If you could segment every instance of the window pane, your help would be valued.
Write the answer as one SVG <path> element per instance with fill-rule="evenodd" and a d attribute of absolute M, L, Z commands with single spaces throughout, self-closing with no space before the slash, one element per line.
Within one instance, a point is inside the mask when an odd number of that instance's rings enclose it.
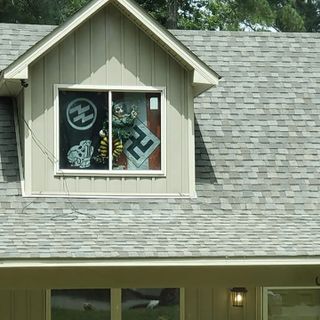
<path fill-rule="evenodd" d="M 60 169 L 108 169 L 107 150 L 107 141 L 106 132 L 100 131 L 104 126 L 104 122 L 108 117 L 108 92 L 78 91 L 67 91 L 61 90 L 59 94 L 60 152 L 60 156 L 59 163 Z"/>
<path fill-rule="evenodd" d="M 132 288 L 130 289 L 122 289 L 122 320 L 180 320 L 179 293 L 179 289 L 173 288 L 142 289 Z"/>
<path fill-rule="evenodd" d="M 110 295 L 110 290 L 102 289 L 83 289 L 79 290 L 51 290 L 51 320 L 111 320 Z"/>
<path fill-rule="evenodd" d="M 113 170 L 161 170 L 161 93 L 143 93 L 121 92 L 113 92 L 112 120 L 113 148 Z"/>
<path fill-rule="evenodd" d="M 272 289 L 268 291 L 268 319 L 271 320 L 318 320 L 320 313 L 320 290 L 314 289 Z"/>

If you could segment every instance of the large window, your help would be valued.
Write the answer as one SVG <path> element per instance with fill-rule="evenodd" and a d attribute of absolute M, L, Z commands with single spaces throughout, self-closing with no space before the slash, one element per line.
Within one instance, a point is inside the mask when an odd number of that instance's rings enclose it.
<path fill-rule="evenodd" d="M 164 144 L 163 131 L 164 104 L 163 91 L 154 89 L 145 89 L 141 91 L 131 89 L 126 91 L 122 90 L 99 90 L 88 87 L 69 87 L 56 86 L 57 137 L 56 146 L 57 160 L 57 173 L 87 173 L 92 174 L 96 173 L 127 174 L 163 174 L 163 148 Z"/>
<path fill-rule="evenodd" d="M 85 289 L 79 290 L 51 290 L 51 320 L 111 320 L 111 307 L 110 290 L 104 289 Z"/>
<path fill-rule="evenodd" d="M 320 288 L 265 288 L 264 298 L 265 300 L 264 320 L 302 320 L 306 319 L 311 320 L 320 320 Z"/>
<path fill-rule="evenodd" d="M 128 288 L 126 289 L 83 289 L 51 290 L 51 320 L 115 320 L 119 319 L 126 320 L 182 320 L 180 301 L 180 289 L 174 288 Z"/>
<path fill-rule="evenodd" d="M 180 304 L 179 289 L 172 288 L 156 289 L 140 289 L 136 288 L 132 289 L 122 289 L 122 320 L 160 320 L 158 319 L 167 320 L 180 320 Z"/>

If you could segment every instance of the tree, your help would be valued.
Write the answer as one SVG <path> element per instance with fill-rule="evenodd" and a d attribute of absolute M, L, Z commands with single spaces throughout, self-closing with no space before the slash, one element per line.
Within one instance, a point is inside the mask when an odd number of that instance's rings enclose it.
<path fill-rule="evenodd" d="M 49 24 L 59 24 L 91 0 L 0 0 L 0 22 L 13 22 L 26 23 Z"/>
<path fill-rule="evenodd" d="M 160 23 L 168 28 L 220 30 L 251 30 L 256 31 L 261 30 L 294 31 L 320 32 L 320 0 L 136 0 L 138 4 L 150 13 Z M 91 0 L 0 0 L 0 22 L 7 22 L 34 23 L 58 24 L 64 21 L 72 14 Z"/>

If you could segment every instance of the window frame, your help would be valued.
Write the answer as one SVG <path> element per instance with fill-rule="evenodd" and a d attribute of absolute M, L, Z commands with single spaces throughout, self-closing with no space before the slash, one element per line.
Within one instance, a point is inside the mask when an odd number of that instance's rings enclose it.
<path fill-rule="evenodd" d="M 99 288 L 100 289 L 110 289 L 110 293 L 111 315 L 111 319 L 118 320 L 122 319 L 122 307 L 121 290 L 129 287 L 115 288 Z M 185 287 L 179 287 L 179 301 L 179 320 L 185 320 Z M 51 291 L 56 288 L 46 289 L 45 295 L 46 295 L 45 299 L 46 309 L 46 320 L 51 320 Z M 66 290 L 70 288 L 59 288 L 59 290 Z M 76 288 L 79 289 L 95 289 L 93 288 Z M 160 288 L 159 286 L 154 288 Z M 150 288 L 152 286 L 147 286 Z"/>
<path fill-rule="evenodd" d="M 316 290 L 320 290 L 320 287 L 318 286 L 291 286 L 293 287 L 287 286 L 274 286 L 272 287 L 263 287 L 262 302 L 262 320 L 268 320 L 268 315 L 269 317 L 268 310 L 268 291 L 271 290 L 309 290 L 307 289 Z"/>
<path fill-rule="evenodd" d="M 54 176 L 65 176 L 106 177 L 166 177 L 166 108 L 167 110 L 166 101 L 166 87 L 146 86 L 118 86 L 96 85 L 59 84 L 55 84 L 54 87 Z M 161 157 L 160 161 L 161 165 L 161 170 L 112 170 L 112 168 L 108 170 L 92 170 L 84 169 L 86 170 L 72 169 L 61 169 L 59 165 L 60 161 L 60 137 L 59 116 L 60 112 L 59 103 L 59 90 L 72 91 L 115 92 L 130 92 L 134 93 L 138 92 L 145 93 L 160 93 L 161 109 Z M 109 105 L 112 105 L 111 97 L 113 96 L 109 94 Z M 109 119 L 113 115 L 109 113 Z"/>

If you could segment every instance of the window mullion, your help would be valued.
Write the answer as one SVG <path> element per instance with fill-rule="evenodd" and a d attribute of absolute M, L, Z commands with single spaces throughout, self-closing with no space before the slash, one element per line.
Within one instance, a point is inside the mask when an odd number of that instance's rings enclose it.
<path fill-rule="evenodd" d="M 122 313 L 121 306 L 121 289 L 119 288 L 114 288 L 112 289 L 111 290 L 111 319 L 114 320 L 121 320 L 122 316 L 121 311 Z"/>
<path fill-rule="evenodd" d="M 109 91 L 108 94 L 108 100 L 109 98 L 108 105 L 108 132 L 109 138 L 108 136 L 109 143 L 109 147 L 108 151 L 109 157 L 109 170 L 112 171 L 113 156 L 112 153 L 113 140 L 112 133 L 112 91 Z"/>

